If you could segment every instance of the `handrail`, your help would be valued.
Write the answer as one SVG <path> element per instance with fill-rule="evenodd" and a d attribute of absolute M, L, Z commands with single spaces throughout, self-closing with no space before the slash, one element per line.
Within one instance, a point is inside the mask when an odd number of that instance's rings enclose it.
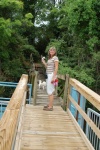
<path fill-rule="evenodd" d="M 23 74 L 14 92 L 6 109 L 0 121 L 0 150 L 11 150 L 12 148 L 13 140 L 15 137 L 15 133 L 17 125 L 18 119 L 19 114 L 21 109 L 22 103 L 26 92 L 28 77 L 27 75 Z"/>
<path fill-rule="evenodd" d="M 76 99 L 74 96 L 73 98 L 71 94 L 73 91 L 73 87 L 76 90 L 77 96 L 77 100 L 80 101 L 81 96 L 88 101 L 100 111 L 100 96 L 96 93 L 81 83 L 75 79 L 71 78 L 69 78 L 69 75 L 63 75 L 59 74 L 58 77 L 60 79 L 64 81 L 64 85 L 65 87 L 63 91 L 63 87 L 60 92 L 61 93 L 63 94 L 63 107 L 66 111 L 67 108 L 67 111 L 70 117 L 72 118 L 73 122 L 81 135 L 84 141 L 89 149 L 90 150 L 94 150 L 94 149 L 91 143 L 90 142 L 86 137 L 86 135 L 78 124 L 77 125 L 78 119 L 76 115 L 75 119 L 73 116 L 70 109 L 71 105 L 71 103 L 75 106 L 77 113 L 77 115 L 80 114 L 82 116 L 89 126 L 97 136 L 100 140 L 100 131 L 98 127 L 96 125 L 87 115 L 84 110 L 80 107 L 80 103 L 76 102 L 75 99 Z M 66 110 L 65 108 L 66 105 Z M 80 96 L 78 96 L 79 94 Z"/>
<path fill-rule="evenodd" d="M 97 137 L 91 128 L 91 126 L 90 128 L 87 122 L 86 127 L 86 135 L 87 137 L 91 142 L 95 149 L 96 150 L 100 149 L 100 139 L 98 138 Z M 99 127 L 100 127 L 100 114 L 99 113 L 95 111 L 90 108 L 88 108 L 87 112 L 87 116 L 88 114 L 89 118 L 93 120 L 94 123 L 95 121 L 96 126 Z"/>
<path fill-rule="evenodd" d="M 69 83 L 70 84 L 74 87 L 75 87 L 75 89 L 81 93 L 88 101 L 92 104 L 100 111 L 100 96 L 96 93 L 81 83 L 75 79 L 70 78 Z"/>
<path fill-rule="evenodd" d="M 99 110 L 100 110 L 100 96 L 90 89 L 75 79 L 71 78 L 69 80 L 68 98 L 67 105 L 67 111 L 71 117 L 70 108 L 70 103 L 72 103 L 80 114 L 88 124 L 96 135 L 97 135 L 98 138 L 100 138 L 100 131 L 99 129 L 95 124 L 87 115 L 78 104 L 71 95 L 71 88 L 73 87 L 85 98 L 94 106 Z M 87 145 L 90 150 L 94 149 L 93 148 L 92 149 L 91 144 L 87 143 L 89 144 Z M 74 121 L 75 123 L 75 120 Z"/>

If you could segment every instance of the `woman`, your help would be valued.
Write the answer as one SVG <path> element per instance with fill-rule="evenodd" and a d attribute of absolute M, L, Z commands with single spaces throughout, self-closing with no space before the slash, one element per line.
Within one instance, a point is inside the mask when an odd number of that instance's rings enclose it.
<path fill-rule="evenodd" d="M 57 56 L 56 55 L 56 48 L 55 47 L 51 47 L 49 50 L 48 55 L 48 59 L 47 64 L 44 59 L 42 59 L 42 63 L 44 64 L 46 68 L 47 80 L 46 79 L 47 85 L 47 91 L 49 99 L 49 104 L 45 106 L 44 106 L 43 110 L 52 111 L 53 110 L 53 106 L 54 96 L 53 94 L 55 90 L 54 84 L 53 84 L 55 80 L 57 77 L 58 65 L 59 61 Z"/>

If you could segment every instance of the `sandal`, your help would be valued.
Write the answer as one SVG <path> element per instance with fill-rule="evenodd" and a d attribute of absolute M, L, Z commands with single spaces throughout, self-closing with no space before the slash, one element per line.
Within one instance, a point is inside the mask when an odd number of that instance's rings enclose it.
<path fill-rule="evenodd" d="M 43 108 L 43 110 L 44 110 L 49 107 L 49 105 L 45 105 Z"/>
<path fill-rule="evenodd" d="M 50 106 L 48 104 L 43 107 L 46 108 Z"/>
<path fill-rule="evenodd" d="M 48 107 L 43 110 L 49 111 L 53 111 L 53 107 L 51 108 Z"/>

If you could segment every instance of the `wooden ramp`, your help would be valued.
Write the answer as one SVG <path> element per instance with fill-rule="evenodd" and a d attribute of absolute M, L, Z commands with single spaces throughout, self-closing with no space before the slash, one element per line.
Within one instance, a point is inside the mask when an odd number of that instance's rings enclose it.
<path fill-rule="evenodd" d="M 41 90 L 37 90 L 36 86 L 34 84 L 33 92 L 32 97 L 33 95 L 33 101 L 32 99 L 31 104 L 26 104 L 28 75 L 23 74 L 18 84 L 2 117 L 0 121 L 0 150 L 56 150 L 94 150 L 95 146 L 94 145 L 94 141 L 97 148 L 96 150 L 100 150 L 99 145 L 100 133 L 99 124 L 98 126 L 96 122 L 100 120 L 92 120 L 78 104 L 71 95 L 70 93 L 72 87 L 76 87 L 74 88 L 79 92 L 78 96 L 78 100 L 80 100 L 81 95 L 85 97 L 91 104 L 99 110 L 100 110 L 100 96 L 81 83 L 75 79 L 69 79 L 69 82 L 67 82 L 67 75 L 63 77 L 60 78 L 66 80 L 65 83 L 63 98 L 63 106 L 67 107 L 67 113 L 61 108 L 61 104 L 57 96 L 55 94 L 54 105 L 54 110 L 52 111 L 47 111 L 43 110 L 43 106 L 48 103 L 48 97 L 46 93 L 46 91 Z M 93 133 L 88 135 L 92 137 L 92 142 L 88 140 L 88 139 L 80 127 L 77 122 L 78 118 L 77 117 L 78 115 L 74 118 L 69 108 L 70 104 L 71 102 L 76 108 L 78 113 L 76 114 L 80 113 L 86 122 Z M 37 81 L 35 77 L 34 81 L 35 80 L 36 85 L 37 85 Z M 64 100 L 67 100 L 67 106 L 66 105 L 66 101 Z M 36 103 L 36 106 L 32 106 L 35 105 Z"/>
<path fill-rule="evenodd" d="M 16 139 L 15 149 L 13 150 L 86 150 L 88 149 L 80 135 L 74 125 L 67 112 L 63 111 L 61 107 L 59 106 L 54 106 L 54 111 L 45 111 L 43 110 L 43 106 L 35 106 L 27 104 L 23 112 L 23 119 L 21 125 L 21 129 L 19 133 L 17 133 L 18 141 L 20 136 L 20 139 L 19 143 Z"/>

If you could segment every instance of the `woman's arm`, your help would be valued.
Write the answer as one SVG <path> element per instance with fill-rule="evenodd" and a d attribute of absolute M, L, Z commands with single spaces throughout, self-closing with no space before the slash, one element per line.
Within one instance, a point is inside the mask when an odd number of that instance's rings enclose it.
<path fill-rule="evenodd" d="M 52 81 L 54 81 L 58 71 L 58 66 L 59 62 L 57 61 L 55 61 L 55 69 L 53 73 L 53 76 Z"/>
<path fill-rule="evenodd" d="M 47 64 L 43 58 L 41 60 L 45 67 L 47 67 Z"/>

